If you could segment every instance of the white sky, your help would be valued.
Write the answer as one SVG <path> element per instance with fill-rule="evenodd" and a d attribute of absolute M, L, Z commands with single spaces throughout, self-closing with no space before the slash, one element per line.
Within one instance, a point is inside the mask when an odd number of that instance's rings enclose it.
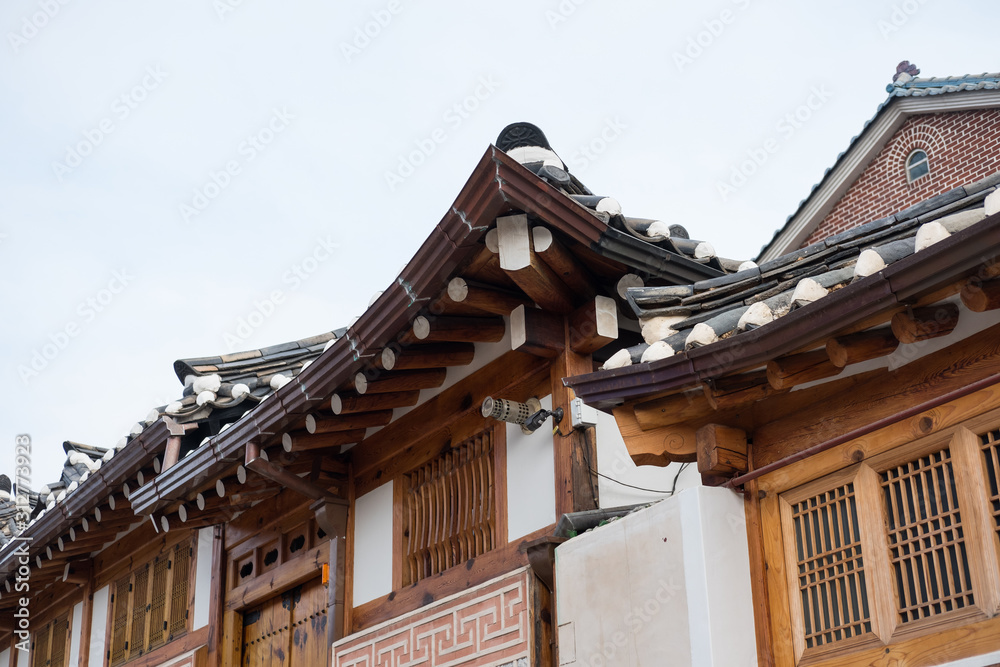
<path fill-rule="evenodd" d="M 28 433 L 35 443 L 32 487 L 58 478 L 64 439 L 110 447 L 151 409 L 181 395 L 172 361 L 283 342 L 343 326 L 391 281 L 449 207 L 485 150 L 507 123 L 525 120 L 538 124 L 574 173 L 594 191 L 617 198 L 627 214 L 682 224 L 727 257 L 752 258 L 877 108 L 899 60 L 910 59 L 929 77 L 995 70 L 997 3 L 930 0 L 814 2 L 727 0 L 701 3 L 577 0 L 480 2 L 187 0 L 165 2 L 6 0 L 0 7 L 0 471 L 11 473 L 14 435 Z M 770 140 L 778 147 L 746 182 L 724 199 L 717 189 L 740 163 Z M 392 189 L 385 175 L 428 140 L 435 148 Z M 239 322 L 277 291 L 280 301 L 260 327 L 238 332 Z M 781 122 L 818 92 L 808 119 L 795 128 Z M 37 375 L 21 376 L 47 344 L 50 359 L 36 358 Z M 602 152 L 588 159 L 579 148 L 594 143 Z M 356 36 L 367 27 L 375 36 L 365 42 Z M 195 190 L 212 198 L 195 202 Z"/>

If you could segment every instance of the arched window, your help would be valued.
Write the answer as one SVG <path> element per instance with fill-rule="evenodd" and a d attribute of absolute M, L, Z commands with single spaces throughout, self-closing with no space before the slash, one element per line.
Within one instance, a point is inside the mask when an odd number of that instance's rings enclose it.
<path fill-rule="evenodd" d="M 906 161 L 906 173 L 908 182 L 911 183 L 924 176 L 930 173 L 928 156 L 925 151 L 919 149 L 912 152 Z"/>

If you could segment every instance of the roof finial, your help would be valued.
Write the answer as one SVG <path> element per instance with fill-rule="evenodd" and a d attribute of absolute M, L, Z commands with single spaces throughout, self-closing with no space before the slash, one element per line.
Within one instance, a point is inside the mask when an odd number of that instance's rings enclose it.
<path fill-rule="evenodd" d="M 903 85 L 919 74 L 920 70 L 913 64 L 906 60 L 904 60 L 897 65 L 896 72 L 893 77 L 892 81 L 899 85 Z"/>

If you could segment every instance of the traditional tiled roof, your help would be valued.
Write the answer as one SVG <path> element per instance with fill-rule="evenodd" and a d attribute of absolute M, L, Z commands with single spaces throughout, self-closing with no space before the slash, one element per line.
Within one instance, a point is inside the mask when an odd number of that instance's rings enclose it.
<path fill-rule="evenodd" d="M 644 343 L 618 351 L 604 364 L 606 370 L 662 359 L 764 326 L 796 309 L 819 300 L 827 294 L 853 283 L 978 222 L 1000 209 L 1000 194 L 993 194 L 1000 183 L 999 173 L 980 181 L 933 197 L 888 217 L 869 222 L 759 265 L 748 262 L 736 273 L 687 285 L 631 288 L 627 292 L 627 299 L 642 323 Z"/>
<path fill-rule="evenodd" d="M 175 373 L 184 385 L 182 398 L 157 410 L 161 414 L 166 414 L 179 423 L 188 423 L 208 418 L 213 411 L 240 407 L 241 414 L 290 381 L 335 341 L 344 335 L 346 329 L 340 329 L 300 340 L 247 351 L 200 358 L 181 359 L 174 363 Z"/>

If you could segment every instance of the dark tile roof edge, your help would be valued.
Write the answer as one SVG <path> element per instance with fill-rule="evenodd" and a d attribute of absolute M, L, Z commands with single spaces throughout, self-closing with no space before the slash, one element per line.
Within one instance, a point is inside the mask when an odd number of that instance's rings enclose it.
<path fill-rule="evenodd" d="M 995 214 L 918 253 L 908 256 L 873 274 L 757 329 L 658 361 L 573 377 L 565 381 L 586 404 L 605 409 L 622 402 L 695 384 L 739 370 L 753 368 L 769 360 L 820 339 L 825 333 L 844 328 L 933 286 L 945 283 L 982 262 L 982 257 L 1000 253 L 1000 214 Z"/>

